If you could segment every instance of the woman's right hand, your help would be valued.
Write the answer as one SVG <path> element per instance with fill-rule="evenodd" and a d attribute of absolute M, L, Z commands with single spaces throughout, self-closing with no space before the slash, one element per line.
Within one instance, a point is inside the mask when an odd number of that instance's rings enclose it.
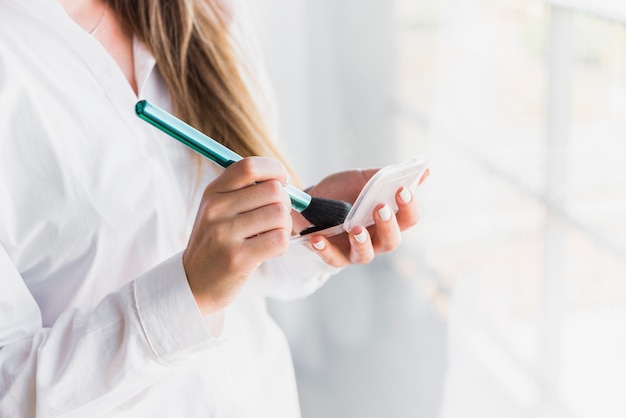
<path fill-rule="evenodd" d="M 264 260 L 281 255 L 287 250 L 292 229 L 290 198 L 285 189 L 287 173 L 283 165 L 275 160 L 258 157 L 250 157 L 233 164 L 205 188 L 188 245 L 183 254 L 183 263 L 187 278 L 196 301 L 202 313 L 206 315 L 222 310 L 231 303 L 253 272 Z"/>

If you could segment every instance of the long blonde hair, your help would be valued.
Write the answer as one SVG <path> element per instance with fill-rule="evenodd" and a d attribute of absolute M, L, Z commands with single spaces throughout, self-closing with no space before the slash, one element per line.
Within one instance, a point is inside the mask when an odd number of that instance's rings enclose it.
<path fill-rule="evenodd" d="M 276 158 L 287 164 L 275 145 L 258 104 L 254 99 L 247 81 L 252 74 L 245 73 L 248 69 L 232 33 L 233 13 L 224 0 L 107 0 L 109 5 L 130 32 L 146 44 L 153 54 L 171 93 L 174 112 L 183 120 L 243 156 L 257 155 Z"/>

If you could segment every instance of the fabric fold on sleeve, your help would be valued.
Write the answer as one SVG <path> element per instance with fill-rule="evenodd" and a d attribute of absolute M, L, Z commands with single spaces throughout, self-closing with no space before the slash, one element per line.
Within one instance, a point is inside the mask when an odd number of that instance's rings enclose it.
<path fill-rule="evenodd" d="M 188 351 L 195 351 L 202 348 L 218 345 L 224 339 L 212 336 L 207 324 L 195 302 L 194 298 L 188 283 L 182 262 L 182 253 L 178 253 L 162 263 L 158 267 L 140 276 L 135 282 L 135 292 L 136 306 L 143 330 L 150 346 L 157 358 L 167 363 L 175 361 L 180 357 L 187 355 Z"/>
<path fill-rule="evenodd" d="M 269 297 L 284 300 L 303 298 L 313 293 L 326 283 L 330 277 L 340 272 L 343 268 L 336 268 L 327 264 L 314 252 L 302 244 L 295 244 L 290 246 L 287 252 L 282 256 L 268 260 L 261 265 L 251 280 L 250 287 Z"/>
<path fill-rule="evenodd" d="M 121 288 L 105 297 L 94 307 L 72 308 L 64 312 L 50 328 L 42 328 L 31 319 L 18 326 L 6 327 L 7 321 L 3 321 L 0 355 L 0 416 L 22 417 L 31 416 L 57 416 L 76 417 L 97 416 L 115 409 L 131 399 L 141 397 L 144 391 L 167 376 L 179 362 L 183 362 L 192 355 L 219 344 L 221 340 L 211 335 L 191 293 L 182 264 L 182 254 L 178 253 Z M 0 283 L 13 294 L 0 298 L 0 314 L 27 309 L 27 305 L 37 306 L 32 298 L 20 297 L 18 283 L 23 283 L 21 278 L 0 252 L 0 261 L 6 260 L 0 273 Z M 15 329 L 22 330 L 20 339 Z"/>

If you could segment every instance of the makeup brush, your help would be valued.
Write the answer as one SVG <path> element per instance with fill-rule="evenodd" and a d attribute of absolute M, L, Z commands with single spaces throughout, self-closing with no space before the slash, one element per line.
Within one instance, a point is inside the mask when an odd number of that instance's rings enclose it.
<path fill-rule="evenodd" d="M 142 100 L 136 103 L 135 110 L 137 115 L 141 118 L 200 154 L 208 158 L 219 165 L 225 168 L 243 158 L 228 148 L 157 106 L 145 100 Z M 292 208 L 300 213 L 313 225 L 315 230 L 323 229 L 335 226 L 343 223 L 351 208 L 349 203 L 335 200 L 313 197 L 289 184 L 285 187 L 291 199 Z"/>

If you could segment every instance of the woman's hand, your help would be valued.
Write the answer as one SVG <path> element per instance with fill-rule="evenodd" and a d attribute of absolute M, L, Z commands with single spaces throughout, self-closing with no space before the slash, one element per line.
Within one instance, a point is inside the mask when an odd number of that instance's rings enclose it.
<path fill-rule="evenodd" d="M 402 240 L 401 233 L 417 224 L 419 217 L 418 206 L 415 198 L 408 189 L 402 188 L 396 192 L 395 199 L 399 209 L 395 215 L 389 205 L 381 204 L 375 207 L 373 216 L 375 224 L 367 228 L 360 226 L 354 227 L 349 233 L 327 238 L 313 233 L 309 242 L 310 246 L 316 250 L 327 264 L 337 267 L 341 267 L 351 264 L 365 264 L 371 262 L 375 255 L 392 251 L 400 245 Z M 347 201 L 353 203 L 365 184 L 378 170 L 374 169 L 348 171 L 335 174 L 324 179 L 317 185 L 309 189 L 309 193 L 313 196 Z M 420 181 L 424 181 L 429 174 L 428 169 Z"/>
<path fill-rule="evenodd" d="M 229 305 L 255 270 L 264 260 L 281 255 L 287 250 L 292 229 L 291 207 L 289 197 L 283 186 L 286 182 L 287 172 L 280 162 L 266 158 L 252 157 L 241 160 L 231 166 L 205 188 L 188 245 L 183 254 L 183 263 L 190 286 L 200 310 L 206 315 L 219 311 Z"/>

